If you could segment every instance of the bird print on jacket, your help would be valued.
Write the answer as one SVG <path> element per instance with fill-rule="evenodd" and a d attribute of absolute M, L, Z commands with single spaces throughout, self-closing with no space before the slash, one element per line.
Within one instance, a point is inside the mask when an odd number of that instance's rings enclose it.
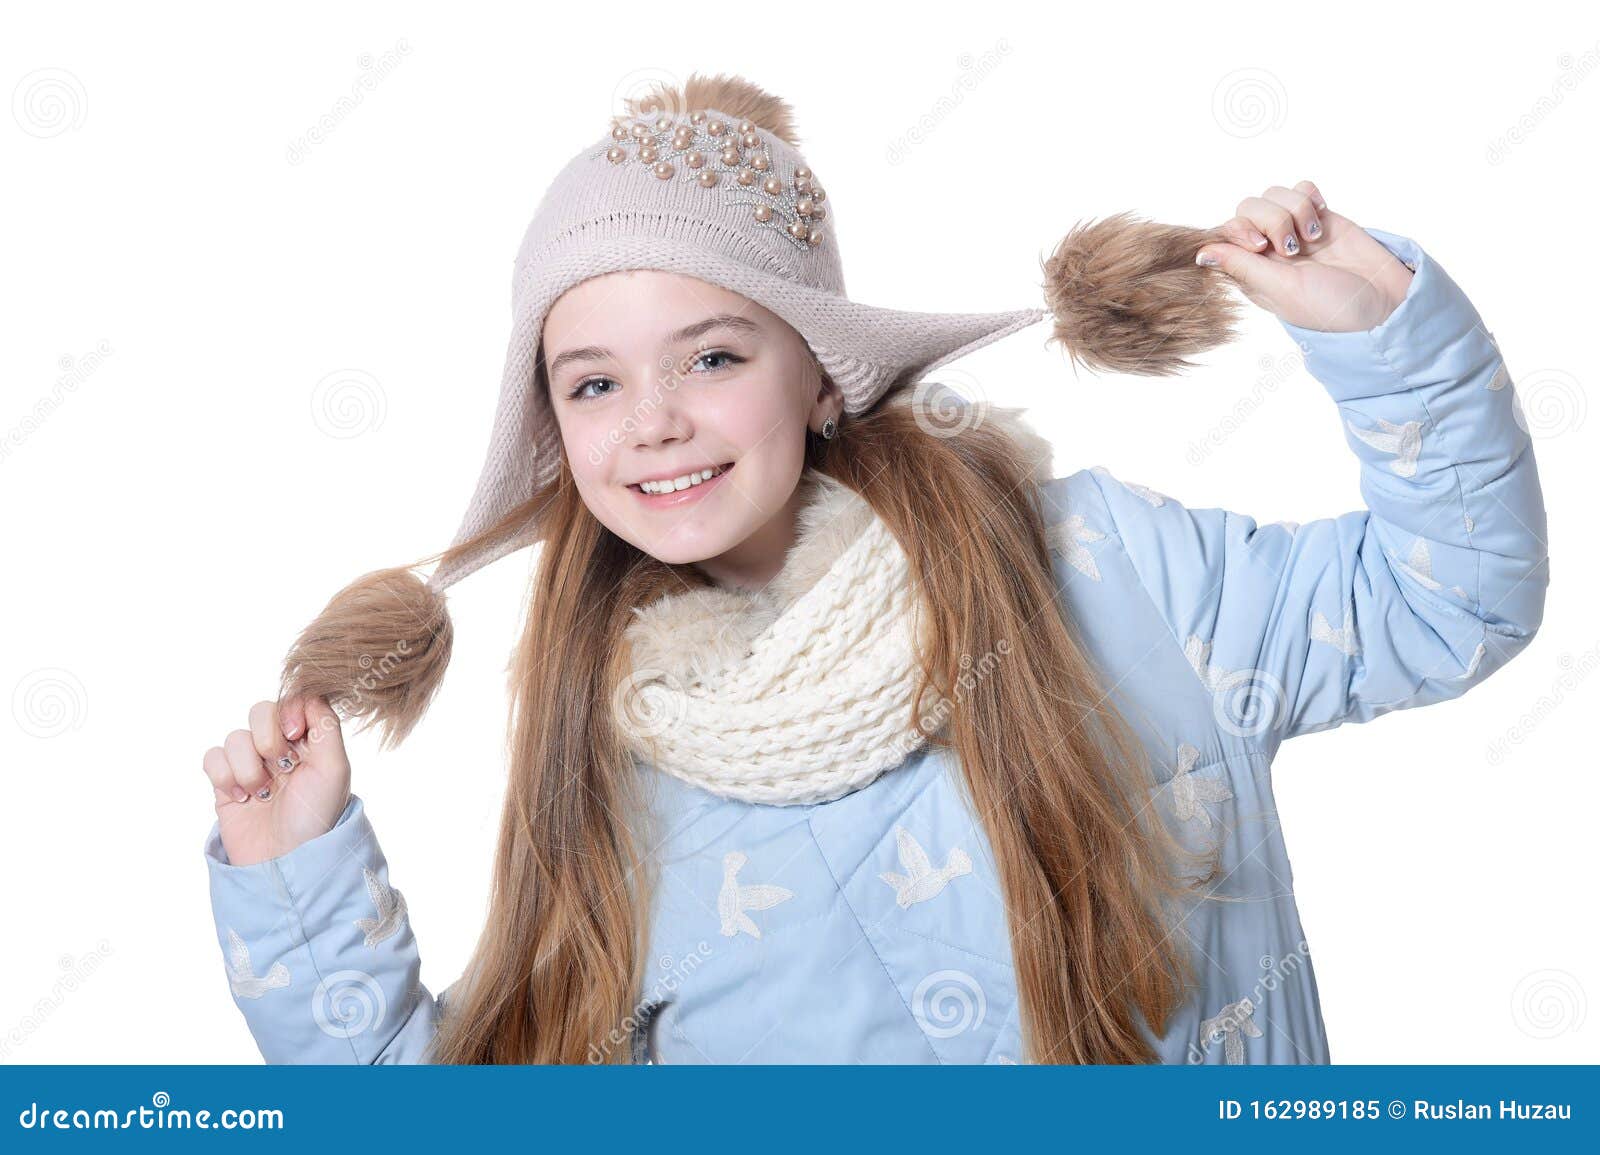
<path fill-rule="evenodd" d="M 373 948 L 396 933 L 407 914 L 405 900 L 401 892 L 387 884 L 372 869 L 364 869 L 363 873 L 369 895 L 377 912 L 377 918 L 363 918 L 354 920 L 355 926 L 364 933 L 363 945 Z"/>
<path fill-rule="evenodd" d="M 1330 644 L 1348 656 L 1358 655 L 1360 648 L 1352 604 L 1347 600 L 1344 609 L 1343 623 L 1338 627 L 1334 627 L 1320 610 L 1314 614 L 1310 634 L 1311 641 Z"/>
<path fill-rule="evenodd" d="M 1192 773 L 1200 751 L 1187 741 L 1180 744 L 1177 770 L 1170 782 L 1175 813 L 1181 821 L 1195 821 L 1201 828 L 1209 830 L 1212 825 L 1212 818 L 1201 802 L 1218 802 L 1230 799 L 1234 796 L 1224 780 L 1197 776 Z"/>
<path fill-rule="evenodd" d="M 1103 466 L 1097 465 L 1090 467 L 1090 471 L 1113 480 L 1138 497 L 1154 507 L 1160 507 L 1164 505 L 1167 499 L 1165 495 L 1148 487 L 1135 483 L 1121 480 L 1110 473 L 1108 469 Z"/>
<path fill-rule="evenodd" d="M 1254 1004 L 1246 997 L 1224 1007 L 1217 1015 L 1202 1022 L 1200 1029 L 1202 1044 L 1208 1047 L 1218 1033 L 1224 1034 L 1224 1061 L 1229 1064 L 1242 1064 L 1246 1060 L 1243 1036 L 1262 1038 L 1262 1031 L 1253 1021 Z"/>
<path fill-rule="evenodd" d="M 730 851 L 723 857 L 723 880 L 717 903 L 722 935 L 732 937 L 742 931 L 756 938 L 761 938 L 761 930 L 746 912 L 766 910 L 793 897 L 792 892 L 782 887 L 768 884 L 740 885 L 737 879 L 738 873 L 748 863 L 748 855 L 739 851 Z"/>
<path fill-rule="evenodd" d="M 1388 463 L 1389 467 L 1398 477 L 1410 477 L 1415 475 L 1419 456 L 1423 445 L 1422 435 L 1423 421 L 1409 421 L 1398 425 L 1377 417 L 1379 429 L 1363 429 L 1347 420 L 1346 425 L 1354 435 L 1365 443 L 1383 452 L 1395 455 L 1395 460 Z"/>
<path fill-rule="evenodd" d="M 264 976 L 256 976 L 253 971 L 249 947 L 241 937 L 230 927 L 228 931 L 229 947 L 229 973 L 230 987 L 234 995 L 241 998 L 258 999 L 269 990 L 289 986 L 290 974 L 285 964 L 280 961 L 273 964 Z"/>
<path fill-rule="evenodd" d="M 1402 560 L 1391 551 L 1387 551 L 1398 568 L 1430 590 L 1444 589 L 1443 583 L 1434 578 L 1430 546 L 1427 539 L 1419 537 L 1415 541 L 1406 559 Z M 1460 585 L 1451 587 L 1451 591 L 1464 599 L 1468 598 L 1467 592 Z"/>
<path fill-rule="evenodd" d="M 1096 582 L 1102 580 L 1094 556 L 1082 543 L 1102 540 L 1106 534 L 1087 526 L 1083 514 L 1072 514 L 1049 528 L 1050 543 L 1056 551 L 1061 553 L 1072 567 Z"/>
<path fill-rule="evenodd" d="M 884 872 L 878 876 L 896 891 L 896 903 L 905 910 L 915 903 L 927 901 L 940 894 L 953 879 L 972 872 L 973 866 L 970 856 L 959 846 L 950 849 L 943 867 L 935 869 L 923 847 L 906 828 L 896 825 L 895 832 L 899 860 L 906 873 Z"/>

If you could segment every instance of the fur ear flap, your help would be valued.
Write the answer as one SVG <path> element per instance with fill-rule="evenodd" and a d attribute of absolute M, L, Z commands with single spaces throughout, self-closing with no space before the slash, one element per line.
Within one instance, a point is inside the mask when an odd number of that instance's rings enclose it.
<path fill-rule="evenodd" d="M 424 714 L 448 667 L 452 644 L 452 627 L 443 593 L 428 586 L 405 566 L 366 573 L 336 594 L 320 614 L 302 632 L 286 656 L 281 680 L 280 701 L 302 693 L 325 697 L 340 717 L 364 719 L 362 730 L 374 725 L 380 728 L 380 750 L 398 746 Z"/>
<path fill-rule="evenodd" d="M 1194 366 L 1187 358 L 1233 339 L 1240 310 L 1225 273 L 1195 264 L 1195 254 L 1204 244 L 1227 240 L 1218 230 L 1160 224 L 1122 213 L 1106 219 L 1075 226 L 1043 264 L 1045 301 L 1056 319 L 1052 339 L 1064 345 L 1073 360 L 1095 370 L 1164 377 Z"/>

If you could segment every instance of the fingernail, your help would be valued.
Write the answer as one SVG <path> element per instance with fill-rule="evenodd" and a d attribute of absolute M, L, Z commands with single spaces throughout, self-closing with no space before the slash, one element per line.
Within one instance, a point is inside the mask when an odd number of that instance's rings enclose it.
<path fill-rule="evenodd" d="M 1209 253 L 1205 252 L 1197 253 L 1196 259 L 1196 263 L 1201 266 L 1208 267 L 1216 267 L 1219 263 L 1216 257 Z"/>
<path fill-rule="evenodd" d="M 286 773 L 292 772 L 296 764 L 292 754 L 281 755 L 277 762 L 279 769 Z"/>
<path fill-rule="evenodd" d="M 1253 232 L 1250 234 L 1252 246 L 1259 247 L 1268 244 L 1268 238 L 1258 232 Z"/>
<path fill-rule="evenodd" d="M 266 801 L 271 799 L 271 787 L 264 787 L 256 792 L 256 797 L 261 800 Z"/>
<path fill-rule="evenodd" d="M 1313 195 L 1313 199 L 1314 203 L 1319 210 L 1327 210 L 1327 205 L 1325 201 L 1319 193 Z"/>
<path fill-rule="evenodd" d="M 248 792 L 242 788 L 234 787 L 233 794 L 236 802 L 243 803 L 248 802 L 250 796 Z"/>
<path fill-rule="evenodd" d="M 1309 224 L 1306 231 L 1308 238 L 1314 239 L 1320 235 L 1321 231 L 1320 221 L 1313 219 Z"/>
<path fill-rule="evenodd" d="M 1292 233 L 1285 236 L 1284 249 L 1289 256 L 1298 253 L 1300 246 L 1298 241 Z"/>

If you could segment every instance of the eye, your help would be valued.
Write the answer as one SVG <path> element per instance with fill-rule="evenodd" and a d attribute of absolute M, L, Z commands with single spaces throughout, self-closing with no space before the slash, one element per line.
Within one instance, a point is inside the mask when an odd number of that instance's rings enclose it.
<path fill-rule="evenodd" d="M 616 384 L 612 379 L 604 377 L 591 377 L 579 382 L 567 395 L 568 400 L 574 401 L 590 399 L 584 395 L 584 391 L 591 385 L 606 383 Z"/>
<path fill-rule="evenodd" d="M 722 359 L 724 363 L 712 368 L 707 372 L 716 372 L 726 367 L 744 362 L 744 358 L 725 350 L 712 350 L 700 354 L 691 362 L 691 366 L 699 363 L 708 359 Z"/>

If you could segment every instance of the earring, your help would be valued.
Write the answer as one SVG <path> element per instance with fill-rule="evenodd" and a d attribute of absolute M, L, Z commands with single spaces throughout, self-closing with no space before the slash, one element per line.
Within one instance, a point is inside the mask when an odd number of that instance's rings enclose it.
<path fill-rule="evenodd" d="M 831 440 L 835 435 L 837 429 L 837 425 L 833 417 L 830 416 L 825 420 L 821 429 L 821 436 L 826 440 Z"/>

